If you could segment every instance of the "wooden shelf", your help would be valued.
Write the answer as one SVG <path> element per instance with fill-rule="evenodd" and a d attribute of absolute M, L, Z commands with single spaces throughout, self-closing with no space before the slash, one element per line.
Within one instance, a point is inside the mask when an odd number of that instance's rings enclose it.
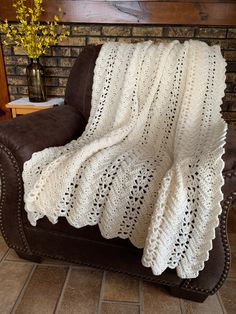
<path fill-rule="evenodd" d="M 139 1 L 133 0 L 128 1 L 114 0 L 107 1 L 97 0 L 59 0 L 55 1 L 51 0 L 46 0 L 44 4 L 45 11 L 41 20 L 48 20 L 52 19 L 56 13 L 63 22 L 93 23 L 142 24 L 156 24 L 181 25 L 222 25 L 236 25 L 236 4 L 235 0 L 168 0 L 143 0 Z M 1 6 L 0 19 L 4 20 L 6 18 L 11 21 L 15 21 L 15 12 L 12 7 L 12 1 L 6 0 L 1 0 Z"/>

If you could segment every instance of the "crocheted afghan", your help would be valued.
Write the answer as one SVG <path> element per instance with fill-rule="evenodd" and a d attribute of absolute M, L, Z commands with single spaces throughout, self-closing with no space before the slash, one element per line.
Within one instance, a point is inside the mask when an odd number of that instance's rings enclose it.
<path fill-rule="evenodd" d="M 221 190 L 223 183 L 222 172 L 224 164 L 221 158 L 227 129 L 226 124 L 221 117 L 220 108 L 225 86 L 225 62 L 221 54 L 219 46 L 210 47 L 204 42 L 190 40 L 181 45 L 177 40 L 167 44 L 154 44 L 150 41 L 136 44 L 107 43 L 102 46 L 95 68 L 93 85 L 91 114 L 86 128 L 81 137 L 62 147 L 52 147 L 33 154 L 32 158 L 24 164 L 23 178 L 25 187 L 25 201 L 28 218 L 32 225 L 36 225 L 37 220 L 45 216 L 53 223 L 57 223 L 59 217 L 65 217 L 70 224 L 76 228 L 98 224 L 103 237 L 108 238 L 118 237 L 127 238 L 138 248 L 143 248 L 142 265 L 151 268 L 155 275 L 159 275 L 167 268 L 176 268 L 178 276 L 182 278 L 195 278 L 204 267 L 204 263 L 209 257 L 221 208 L 220 203 L 223 197 Z"/>

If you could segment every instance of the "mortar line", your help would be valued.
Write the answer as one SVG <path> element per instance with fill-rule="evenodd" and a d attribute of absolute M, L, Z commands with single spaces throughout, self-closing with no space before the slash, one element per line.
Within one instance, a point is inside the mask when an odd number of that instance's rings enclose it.
<path fill-rule="evenodd" d="M 227 312 L 225 308 L 224 304 L 222 300 L 219 292 L 217 292 L 216 295 L 220 305 L 224 314 L 227 314 Z"/>
<path fill-rule="evenodd" d="M 57 314 L 61 306 L 61 304 L 66 288 L 67 285 L 71 274 L 71 267 L 70 265 L 64 282 L 64 283 L 57 301 L 54 312 L 52 313 Z"/>

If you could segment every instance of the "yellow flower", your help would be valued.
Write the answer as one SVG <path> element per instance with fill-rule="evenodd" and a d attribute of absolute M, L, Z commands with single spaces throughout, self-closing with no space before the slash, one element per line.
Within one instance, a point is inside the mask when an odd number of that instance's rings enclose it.
<path fill-rule="evenodd" d="M 22 48 L 26 51 L 30 58 L 37 58 L 43 54 L 45 54 L 48 48 L 53 44 L 55 45 L 68 35 L 69 35 L 69 32 L 65 31 L 65 27 L 63 24 L 61 27 L 58 25 L 59 19 L 55 14 L 53 21 L 48 21 L 45 23 L 41 23 L 39 20 L 40 16 L 44 10 L 42 4 L 44 0 L 33 0 L 33 7 L 27 7 L 25 4 L 27 0 L 18 0 L 12 5 L 16 10 L 16 16 L 18 24 L 9 26 L 8 21 L 6 20 L 0 24 L 0 32 L 6 33 L 6 40 L 3 41 L 3 44 L 6 45 L 12 42 L 15 42 L 16 46 L 20 46 Z"/>

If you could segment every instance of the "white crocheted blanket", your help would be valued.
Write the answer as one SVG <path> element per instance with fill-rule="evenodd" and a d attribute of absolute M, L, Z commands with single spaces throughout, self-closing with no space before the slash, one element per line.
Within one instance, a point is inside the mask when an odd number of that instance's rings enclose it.
<path fill-rule="evenodd" d="M 88 225 L 98 224 L 102 235 L 106 238 L 120 237 L 130 239 L 134 246 L 143 249 L 142 265 L 151 268 L 155 275 L 159 275 L 167 268 L 176 268 L 178 276 L 182 278 L 195 278 L 204 266 L 204 262 L 208 259 L 221 209 L 222 191 L 221 193 L 223 162 L 221 158 L 224 151 L 223 147 L 227 127 L 220 114 L 220 108 L 225 86 L 225 62 L 220 52 L 219 46 L 210 47 L 203 42 L 190 40 L 181 45 L 177 40 L 167 44 L 154 45 L 151 41 L 135 44 L 107 43 L 102 46 L 95 68 L 92 98 L 92 108 L 88 124 L 82 136 L 63 147 L 52 147 L 36 153 L 24 165 L 23 179 L 25 186 L 25 201 L 29 219 L 32 225 L 36 225 L 36 221 L 46 215 L 52 223 L 57 223 L 59 217 L 65 217 L 71 225 L 78 228 Z"/>

